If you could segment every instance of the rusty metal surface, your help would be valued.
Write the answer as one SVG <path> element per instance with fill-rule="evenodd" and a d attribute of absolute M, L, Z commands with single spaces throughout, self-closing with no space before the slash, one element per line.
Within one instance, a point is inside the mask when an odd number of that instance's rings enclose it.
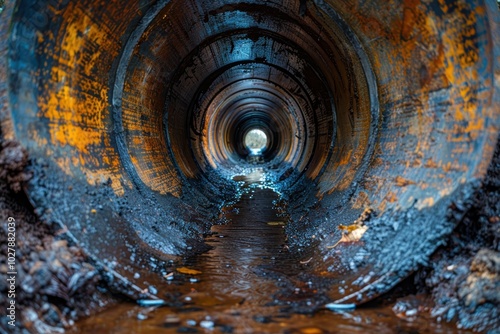
<path fill-rule="evenodd" d="M 13 126 L 10 114 L 8 95 L 8 82 L 7 78 L 8 68 L 8 61 L 7 57 L 8 47 L 8 41 L 10 21 L 13 9 L 13 1 L 5 1 L 0 14 L 1 19 L 0 22 L 0 125 L 0 133 L 3 139 L 11 140 L 14 137 L 13 132 Z"/>
<path fill-rule="evenodd" d="M 291 169 L 292 178 L 276 185 L 293 198 L 312 196 L 318 200 L 316 212 L 301 214 L 289 225 L 305 237 L 320 229 L 325 238 L 318 246 L 317 271 L 324 269 L 351 282 L 366 277 L 346 297 L 332 292 L 332 299 L 361 302 L 388 289 L 427 258 L 455 223 L 448 217 L 450 204 L 465 201 L 485 174 L 495 146 L 500 126 L 500 71 L 499 14 L 495 1 L 400 0 L 382 1 L 308 1 L 305 11 L 296 0 L 271 2 L 205 1 L 128 1 L 87 1 L 22 0 L 5 4 L 0 31 L 0 92 L 2 136 L 16 138 L 29 150 L 35 175 L 26 192 L 45 220 L 66 226 L 74 239 L 103 264 L 131 280 L 137 270 L 148 274 L 137 283 L 140 288 L 160 281 L 154 272 L 159 264 L 183 252 L 193 240 L 199 241 L 224 198 L 233 193 L 235 186 L 217 171 L 240 160 L 241 150 L 232 141 L 255 123 L 247 123 L 244 113 L 260 117 L 273 134 L 278 179 Z M 328 249 L 339 224 L 350 224 L 368 207 L 378 214 L 366 234 L 365 245 L 342 252 Z M 230 98 L 247 92 L 249 100 Z M 298 187 L 309 181 L 311 192 Z"/>

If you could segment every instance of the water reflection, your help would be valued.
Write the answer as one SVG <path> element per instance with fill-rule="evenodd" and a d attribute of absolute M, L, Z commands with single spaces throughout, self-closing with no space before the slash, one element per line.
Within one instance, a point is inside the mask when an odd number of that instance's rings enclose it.
<path fill-rule="evenodd" d="M 279 196 L 272 190 L 261 186 L 264 179 L 263 170 L 257 169 L 247 176 L 235 178 L 244 182 L 241 199 L 236 203 L 223 209 L 221 218 L 226 224 L 213 226 L 211 235 L 206 238 L 206 243 L 212 248 L 201 255 L 187 259 L 181 264 L 183 269 L 170 272 L 164 284 L 171 286 L 171 294 L 162 297 L 167 301 L 167 306 L 146 308 L 130 303 L 123 303 L 97 315 L 79 322 L 73 332 L 80 333 L 303 333 L 457 333 L 453 325 L 440 324 L 428 318 L 427 313 L 418 311 L 419 316 L 409 319 L 396 315 L 392 310 L 393 303 L 378 304 L 352 311 L 335 313 L 324 310 L 304 315 L 321 301 L 313 282 L 307 281 L 302 275 L 303 268 L 299 259 L 287 251 L 284 227 L 287 217 L 279 203 Z"/>
<path fill-rule="evenodd" d="M 277 290 L 274 280 L 266 278 L 263 274 L 266 268 L 292 268 L 294 260 L 286 250 L 285 246 L 284 219 L 277 216 L 277 210 L 273 208 L 273 203 L 279 198 L 271 189 L 254 189 L 243 194 L 241 200 L 233 206 L 225 209 L 225 215 L 229 223 L 225 225 L 220 225 L 212 227 L 213 235 L 206 239 L 206 243 L 214 248 L 196 258 L 192 265 L 204 271 L 204 278 L 209 280 L 204 288 L 214 295 L 231 295 L 241 297 L 248 304 L 262 305 L 272 301 L 270 292 Z"/>

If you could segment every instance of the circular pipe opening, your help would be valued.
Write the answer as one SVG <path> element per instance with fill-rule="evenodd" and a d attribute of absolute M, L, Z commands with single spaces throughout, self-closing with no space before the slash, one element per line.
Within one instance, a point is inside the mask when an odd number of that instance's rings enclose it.
<path fill-rule="evenodd" d="M 123 291 L 136 297 L 143 287 L 133 274 L 139 270 L 148 282 L 158 282 L 157 263 L 180 255 L 201 242 L 221 204 L 237 195 L 237 183 L 227 180 L 250 164 L 243 158 L 255 148 L 246 145 L 247 134 L 260 128 L 267 140 L 260 152 L 273 184 L 294 207 L 287 228 L 291 249 L 299 254 L 306 249 L 314 255 L 309 272 L 332 283 L 331 300 L 361 303 L 387 290 L 426 260 L 455 225 L 448 212 L 453 203 L 465 201 L 474 185 L 484 177 L 499 130 L 498 46 L 493 43 L 498 12 L 484 1 L 460 3 L 460 10 L 450 10 L 445 3 L 406 2 L 402 7 L 379 1 L 354 5 L 348 1 L 231 1 L 160 0 L 154 2 L 132 1 L 60 1 L 44 7 L 27 0 L 18 0 L 16 11 L 9 16 L 11 31 L 1 42 L 9 64 L 5 70 L 8 88 L 0 93 L 6 102 L 1 132 L 5 138 L 17 138 L 30 153 L 34 177 L 25 191 L 44 220 L 67 227 L 69 235 L 101 263 L 116 264 L 110 271 L 130 283 Z M 339 248 L 333 247 L 346 230 L 343 226 L 362 228 L 362 242 Z M 344 280 L 350 289 L 342 295 L 335 286 Z"/>
<path fill-rule="evenodd" d="M 265 151 L 267 147 L 268 141 L 267 136 L 265 132 L 259 129 L 253 128 L 247 132 L 244 136 L 244 142 L 245 146 L 251 155 L 262 155 Z"/>

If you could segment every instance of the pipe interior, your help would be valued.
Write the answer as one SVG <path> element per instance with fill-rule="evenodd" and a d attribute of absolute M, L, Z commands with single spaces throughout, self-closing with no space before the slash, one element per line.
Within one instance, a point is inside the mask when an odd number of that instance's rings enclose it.
<path fill-rule="evenodd" d="M 34 161 L 35 176 L 27 192 L 46 220 L 66 224 L 74 238 L 107 264 L 124 257 L 126 264 L 115 269 L 127 277 L 135 271 L 126 266 L 150 268 L 150 262 L 134 254 L 153 255 L 161 259 L 185 252 L 212 223 L 208 218 L 237 191 L 233 177 L 253 168 L 263 168 L 271 185 L 296 208 L 286 232 L 301 235 L 290 243 L 298 252 L 308 247 L 317 255 L 317 271 L 325 269 L 337 277 L 347 277 L 359 267 L 380 276 L 398 272 L 402 257 L 407 262 L 398 277 L 408 272 L 436 246 L 428 246 L 453 227 L 444 223 L 419 244 L 400 231 L 418 228 L 394 218 L 398 212 L 413 210 L 441 219 L 445 216 L 445 199 L 485 173 L 498 129 L 493 73 L 495 51 L 487 34 L 479 33 L 489 26 L 490 7 L 471 18 L 460 13 L 474 11 L 473 4 L 464 4 L 461 12 L 443 9 L 444 4 L 406 4 L 399 10 L 378 0 L 370 4 L 327 1 L 199 0 L 119 1 L 46 1 L 46 6 L 26 0 L 21 0 L 12 18 L 9 58 L 11 131 L 28 149 Z M 339 224 L 350 225 L 367 209 L 376 211 L 378 223 L 369 228 L 366 244 L 338 254 L 326 247 L 335 243 Z M 255 154 L 244 142 L 248 132 L 258 129 L 266 135 L 265 147 Z M 456 49 L 473 26 L 476 32 L 472 49 Z M 106 193 L 103 209 L 94 214 L 98 192 Z M 106 247 L 102 232 L 120 246 Z M 408 17 L 403 7 L 411 11 L 414 26 L 407 26 Z M 124 210 L 120 203 L 137 206 L 138 210 Z M 461 25 L 445 26 L 452 19 L 460 21 Z M 420 227 L 432 229 L 433 218 Z M 393 250 L 400 243 L 407 243 L 407 249 Z"/>

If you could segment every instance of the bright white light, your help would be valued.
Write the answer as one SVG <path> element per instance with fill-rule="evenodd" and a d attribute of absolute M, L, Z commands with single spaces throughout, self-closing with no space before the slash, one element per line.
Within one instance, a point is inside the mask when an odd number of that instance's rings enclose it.
<path fill-rule="evenodd" d="M 266 135 L 262 130 L 256 129 L 252 129 L 246 134 L 244 139 L 244 143 L 248 150 L 250 150 L 251 154 L 256 155 L 262 154 L 262 152 L 267 146 L 267 142 L 268 140 Z"/>

